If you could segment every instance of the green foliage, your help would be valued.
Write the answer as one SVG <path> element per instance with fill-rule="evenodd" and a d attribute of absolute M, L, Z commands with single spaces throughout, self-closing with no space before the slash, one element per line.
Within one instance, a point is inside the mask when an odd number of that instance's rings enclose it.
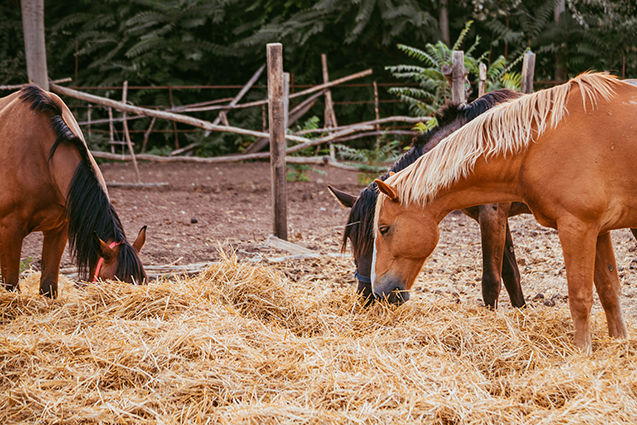
<path fill-rule="evenodd" d="M 319 174 L 326 174 L 323 172 L 308 164 L 288 163 L 286 165 L 287 170 L 286 179 L 288 182 L 292 182 L 296 181 L 301 182 L 308 182 L 312 180 L 308 174 L 309 170 Z M 315 130 L 319 128 L 319 118 L 316 116 L 312 116 L 304 121 L 301 126 L 296 125 L 296 131 L 309 130 Z M 317 147 L 308 147 L 306 148 L 291 154 L 291 156 L 312 156 Z M 313 139 L 319 137 L 316 133 L 310 133 L 306 138 Z"/>
<path fill-rule="evenodd" d="M 442 72 L 444 65 L 452 66 L 452 51 L 460 49 L 474 21 L 468 21 L 454 44 L 451 48 L 441 41 L 435 44 L 427 43 L 424 50 L 400 44 L 397 47 L 410 57 L 422 62 L 424 66 L 405 65 L 391 66 L 386 67 L 396 78 L 404 78 L 412 80 L 419 84 L 419 88 L 405 87 L 392 87 L 388 91 L 398 96 L 400 100 L 409 104 L 412 111 L 418 116 L 432 115 L 451 99 L 451 88 Z M 486 90 L 490 91 L 505 87 L 509 88 L 518 89 L 521 81 L 521 76 L 510 69 L 522 59 L 522 54 L 516 60 L 507 65 L 505 58 L 501 56 L 489 64 L 487 71 Z M 473 83 L 477 84 L 479 77 L 479 66 L 485 59 L 489 52 L 485 52 L 476 58 L 472 56 L 480 41 L 480 37 L 476 36 L 475 41 L 464 53 L 464 66 L 469 74 L 469 78 L 473 77 Z"/>
<path fill-rule="evenodd" d="M 409 103 L 381 103 L 381 116 L 403 115 L 412 104 L 416 114 L 427 114 L 434 108 L 433 103 L 450 95 L 437 72 L 452 49 L 439 42 L 440 1 L 403 0 L 118 0 L 61 2 L 48 0 L 45 4 L 46 39 L 49 75 L 52 79 L 74 77 L 72 85 L 110 87 L 128 81 L 130 86 L 202 85 L 242 85 L 265 61 L 265 43 L 282 42 L 284 46 L 284 70 L 294 74 L 296 84 L 322 83 L 320 53 L 327 53 L 331 80 L 372 67 L 374 75 L 358 82 L 387 82 L 393 75 L 384 68 L 393 65 L 403 81 L 417 81 L 419 85 L 396 92 Z M 519 57 L 529 46 L 536 54 L 536 80 L 553 78 L 557 54 L 563 54 L 570 77 L 586 69 L 609 70 L 621 74 L 625 59 L 626 77 L 637 77 L 637 3 L 633 0 L 567 0 L 567 10 L 562 14 L 563 24 L 557 25 L 553 18 L 554 0 L 463 0 L 448 3 L 451 38 L 465 44 L 464 49 L 478 62 L 465 64 L 468 69 L 481 61 L 490 64 L 488 90 L 516 84 L 520 77 L 510 71 L 507 60 Z M 20 1 L 11 0 L 0 3 L 0 84 L 18 84 L 27 81 L 24 53 Z M 254 139 L 226 134 L 213 134 L 202 139 L 196 155 L 215 155 L 241 151 Z M 239 89 L 215 90 L 173 90 L 174 105 L 181 105 L 234 96 Z M 340 123 L 351 123 L 374 118 L 374 106 L 369 104 L 338 104 L 336 112 Z M 171 107 L 167 89 L 131 90 L 128 100 L 137 105 Z M 233 110 L 229 115 L 232 125 L 261 130 L 261 109 Z M 165 133 L 153 133 L 148 143 L 149 150 L 173 147 L 172 123 L 158 119 L 154 128 Z M 339 87 L 331 90 L 335 102 L 373 99 L 371 87 Z M 243 100 L 247 102 L 265 98 L 265 75 Z M 92 93 L 117 99 L 121 98 L 121 90 L 101 89 Z M 137 131 L 148 129 L 149 119 L 130 121 L 130 128 Z M 195 113 L 198 118 L 214 120 L 216 112 Z M 92 119 L 106 118 L 105 111 L 94 107 Z M 308 114 L 322 116 L 319 102 Z M 406 53 L 415 65 L 400 65 Z M 190 143 L 190 138 L 180 135 L 181 146 Z M 467 30 L 464 23 L 473 19 L 475 23 Z M 85 117 L 85 109 L 72 110 Z M 103 145 L 103 140 L 94 139 L 95 146 Z"/>
<path fill-rule="evenodd" d="M 357 149 L 343 145 L 335 145 L 342 157 L 354 162 L 349 164 L 362 171 L 358 176 L 358 180 L 360 184 L 369 184 L 378 174 L 386 169 L 388 164 L 395 162 L 402 154 L 403 152 L 398 141 L 386 141 L 386 134 L 377 138 L 372 148 L 368 149 Z"/>

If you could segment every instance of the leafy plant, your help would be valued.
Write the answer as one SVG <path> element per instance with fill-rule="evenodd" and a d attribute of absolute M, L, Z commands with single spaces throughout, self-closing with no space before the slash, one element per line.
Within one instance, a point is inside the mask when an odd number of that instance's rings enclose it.
<path fill-rule="evenodd" d="M 371 149 L 357 149 L 347 146 L 338 144 L 336 146 L 341 156 L 354 162 L 349 164 L 362 171 L 358 176 L 358 180 L 360 184 L 369 184 L 379 173 L 384 171 L 388 163 L 395 162 L 403 152 L 398 141 L 386 142 L 386 134 L 378 138 Z"/>
<path fill-rule="evenodd" d="M 410 57 L 418 60 L 426 66 L 414 65 L 401 65 L 385 67 L 397 78 L 404 78 L 411 79 L 419 84 L 419 88 L 405 87 L 392 87 L 388 91 L 398 96 L 401 101 L 408 103 L 417 116 L 423 116 L 432 115 L 451 99 L 451 88 L 442 72 L 442 68 L 446 65 L 451 66 L 452 51 L 460 49 L 474 21 L 468 21 L 454 44 L 450 49 L 442 40 L 435 44 L 427 43 L 424 50 L 402 44 L 396 46 Z M 521 78 L 518 73 L 511 72 L 511 68 L 521 60 L 524 55 L 520 55 L 516 60 L 508 64 L 503 56 L 499 57 L 487 67 L 486 91 L 491 91 L 503 87 L 518 89 L 521 82 Z M 474 43 L 464 52 L 464 65 L 469 77 L 473 77 L 475 83 L 479 78 L 479 66 L 488 55 L 488 51 L 475 58 L 473 54 L 480 41 L 480 36 L 476 36 Z M 468 90 L 472 91 L 469 85 Z"/>
<path fill-rule="evenodd" d="M 312 180 L 307 173 L 309 170 L 319 174 L 326 174 L 323 172 L 308 164 L 288 163 L 287 166 L 287 171 L 286 180 L 289 182 L 297 181 L 302 182 L 308 182 Z M 315 130 L 319 128 L 320 121 L 317 116 L 312 116 L 303 122 L 302 126 L 296 126 L 296 131 L 309 130 Z M 312 156 L 315 148 L 313 147 L 309 147 L 291 154 L 293 156 Z M 311 139 L 318 137 L 317 136 L 305 135 Z M 317 133 L 309 133 L 313 135 Z"/>

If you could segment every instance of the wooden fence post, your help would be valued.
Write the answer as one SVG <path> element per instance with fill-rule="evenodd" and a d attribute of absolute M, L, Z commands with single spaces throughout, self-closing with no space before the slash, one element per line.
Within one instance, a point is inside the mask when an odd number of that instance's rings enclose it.
<path fill-rule="evenodd" d="M 285 127 L 285 97 L 281 43 L 271 43 L 266 46 L 267 51 L 268 91 L 270 147 L 271 178 L 274 219 L 273 228 L 273 234 L 280 239 L 287 240 L 287 221 L 286 168 L 285 158 L 286 154 Z"/>
<path fill-rule="evenodd" d="M 452 102 L 456 104 L 466 103 L 464 81 L 464 51 L 452 51 Z"/>
<path fill-rule="evenodd" d="M 286 132 L 290 124 L 289 115 L 289 104 L 290 102 L 289 97 L 290 91 L 289 93 L 290 81 L 290 74 L 284 71 L 283 75 L 283 79 L 284 101 L 284 117 L 285 121 L 284 127 Z"/>
<path fill-rule="evenodd" d="M 109 125 L 109 132 L 110 138 L 109 142 L 111 147 L 111 153 L 115 153 L 115 151 L 114 144 L 111 142 L 114 142 L 114 129 L 113 116 L 112 107 L 108 107 Z"/>
<path fill-rule="evenodd" d="M 484 63 L 480 63 L 479 66 L 479 97 L 483 96 L 485 93 L 486 89 L 487 67 Z"/>
<path fill-rule="evenodd" d="M 330 90 L 325 90 L 325 109 L 324 116 L 325 128 L 330 128 L 338 126 L 336 119 L 335 114 L 333 107 L 333 102 L 331 92 Z M 329 76 L 327 64 L 327 59 L 326 54 L 321 54 L 322 70 L 323 83 L 329 83 Z M 334 159 L 335 157 L 335 149 L 333 144 L 329 144 L 329 153 L 331 158 Z"/>
<path fill-rule="evenodd" d="M 378 122 L 379 118 L 379 103 L 378 86 L 376 81 L 373 81 L 374 93 L 374 102 L 375 114 L 375 118 Z M 376 131 L 379 132 L 380 130 L 380 124 L 376 124 Z"/>
<path fill-rule="evenodd" d="M 90 140 L 91 136 L 91 114 L 92 106 L 89 102 L 87 112 L 88 130 L 88 137 Z"/>
<path fill-rule="evenodd" d="M 173 129 L 175 141 L 175 149 L 180 149 L 179 142 L 177 129 L 177 125 L 175 121 L 173 121 Z M 170 101 L 171 111 L 174 110 L 174 105 L 172 88 L 171 83 L 168 83 L 169 99 Z"/>
<path fill-rule="evenodd" d="M 525 54 L 523 61 L 521 79 L 521 93 L 533 93 L 533 82 L 534 74 L 535 56 L 536 56 L 533 52 L 529 51 Z"/>
<path fill-rule="evenodd" d="M 137 163 L 128 128 L 127 121 L 127 113 L 123 111 L 122 115 L 123 119 L 123 128 L 127 145 L 131 156 L 134 167 L 135 173 L 136 173 L 137 183 L 141 183 L 141 181 Z M 126 103 L 127 99 L 128 81 L 124 81 L 123 90 L 122 103 Z"/>

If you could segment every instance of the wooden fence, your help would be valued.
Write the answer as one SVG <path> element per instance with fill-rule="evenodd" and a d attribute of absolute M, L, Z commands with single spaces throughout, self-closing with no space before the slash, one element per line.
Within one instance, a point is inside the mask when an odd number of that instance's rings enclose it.
<path fill-rule="evenodd" d="M 331 156 L 311 157 L 297 157 L 289 155 L 308 147 L 326 144 L 330 146 L 336 141 L 386 133 L 413 133 L 399 130 L 382 130 L 380 125 L 399 122 L 413 124 L 425 121 L 430 118 L 398 116 L 380 118 L 378 112 L 378 85 L 374 83 L 375 120 L 339 126 L 334 111 L 330 88 L 372 74 L 372 70 L 366 70 L 329 82 L 326 58 L 322 56 L 323 70 L 323 83 L 309 87 L 299 92 L 290 93 L 290 76 L 283 72 L 282 45 L 278 43 L 267 44 L 267 79 L 268 98 L 257 101 L 240 103 L 241 99 L 254 85 L 264 70 L 266 65 L 260 67 L 235 97 L 208 101 L 176 107 L 172 101 L 172 86 L 168 85 L 171 102 L 170 108 L 150 108 L 131 105 L 127 101 L 129 87 L 127 81 L 122 88 L 122 100 L 118 101 L 62 86 L 57 82 L 50 82 L 50 89 L 58 94 L 87 102 L 89 120 L 79 123 L 87 127 L 108 123 L 112 142 L 115 122 L 121 121 L 126 145 L 130 155 L 117 155 L 112 152 L 92 152 L 94 157 L 117 160 L 132 160 L 137 174 L 137 183 L 141 184 L 136 161 L 218 163 L 270 158 L 272 170 L 272 187 L 274 215 L 273 234 L 282 239 L 287 239 L 287 223 L 285 163 L 319 163 L 344 168 L 353 168 L 337 162 L 331 149 Z M 244 154 L 207 158 L 177 156 L 190 150 L 194 146 L 179 147 L 176 123 L 184 124 L 210 132 L 226 132 L 255 137 L 257 141 Z M 135 153 L 128 126 L 128 121 L 143 117 L 151 117 L 150 125 L 144 133 L 142 153 L 157 119 L 170 120 L 173 124 L 176 148 L 169 157 Z M 226 115 L 231 111 L 243 108 L 259 107 L 264 108 L 267 104 L 269 120 L 268 132 L 230 126 Z M 447 69 L 443 68 L 443 73 L 452 84 L 453 103 L 464 103 L 467 98 L 463 51 L 453 51 L 453 64 Z M 313 106 L 318 98 L 325 97 L 325 125 L 322 129 L 301 131 L 291 135 L 287 129 Z M 528 52 L 524 59 L 522 78 L 522 92 L 532 92 L 533 81 L 534 53 Z M 107 108 L 109 116 L 107 120 L 91 120 L 90 112 L 96 105 Z M 184 114 L 203 111 L 214 111 L 218 115 L 212 122 Z M 290 101 L 304 96 L 308 97 L 289 110 Z M 485 69 L 480 75 L 479 91 L 484 91 Z M 312 132 L 319 132 L 324 135 L 316 139 L 304 137 Z M 269 142 L 270 152 L 257 152 Z M 122 118 L 113 117 L 113 110 L 121 112 Z M 288 148 L 288 141 L 294 144 Z"/>

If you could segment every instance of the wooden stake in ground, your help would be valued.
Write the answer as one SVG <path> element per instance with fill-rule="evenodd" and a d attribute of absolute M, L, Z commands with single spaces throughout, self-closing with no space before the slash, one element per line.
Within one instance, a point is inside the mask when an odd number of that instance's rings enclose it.
<path fill-rule="evenodd" d="M 337 127 L 338 125 L 336 120 L 335 113 L 333 107 L 333 102 L 331 92 L 330 90 L 325 90 L 325 109 L 324 116 L 325 128 Z M 325 84 L 329 83 L 329 75 L 327 65 L 327 61 L 326 54 L 321 54 L 322 70 L 323 82 Z M 329 148 L 329 153 L 331 158 L 335 159 L 335 152 L 334 145 L 330 143 Z"/>
<path fill-rule="evenodd" d="M 375 120 L 378 121 L 379 119 L 379 102 L 378 89 L 377 82 L 375 81 L 373 82 L 374 92 L 374 98 L 375 116 Z M 380 124 L 376 124 L 376 131 L 380 131 Z"/>
<path fill-rule="evenodd" d="M 479 68 L 479 97 L 483 96 L 485 94 L 486 86 L 486 81 L 487 67 L 484 63 L 480 63 Z"/>
<path fill-rule="evenodd" d="M 521 79 L 521 93 L 533 93 L 533 80 L 534 76 L 535 56 L 536 56 L 533 52 L 529 51 L 525 54 L 523 61 Z"/>
<path fill-rule="evenodd" d="M 109 133 L 110 137 L 109 142 L 111 149 L 111 153 L 115 154 L 114 139 L 114 127 L 113 116 L 112 107 L 108 107 L 109 125 Z"/>
<path fill-rule="evenodd" d="M 175 149 L 179 149 L 180 148 L 177 129 L 176 123 L 177 122 L 173 121 L 173 128 L 175 140 Z M 171 110 L 174 110 L 175 106 L 174 105 L 172 89 L 171 83 L 168 83 L 169 97 L 170 102 Z"/>
<path fill-rule="evenodd" d="M 452 51 L 452 102 L 455 104 L 459 104 L 466 103 L 465 91 L 464 84 L 464 51 Z"/>
<path fill-rule="evenodd" d="M 270 146 L 270 154 L 273 209 L 274 217 L 273 234 L 282 240 L 287 240 L 287 213 L 286 180 L 286 165 L 285 158 L 286 154 L 285 129 L 285 99 L 282 57 L 282 43 L 269 43 L 267 48 L 268 91 L 269 111 Z"/>
<path fill-rule="evenodd" d="M 140 175 L 136 159 L 129 132 L 127 124 L 126 116 L 126 112 L 123 112 L 123 126 L 126 142 L 131 156 L 135 171 L 137 179 L 137 183 L 141 183 Z M 125 81 L 123 86 L 123 90 L 122 103 L 126 104 L 127 96 L 128 83 L 129 82 Z"/>

